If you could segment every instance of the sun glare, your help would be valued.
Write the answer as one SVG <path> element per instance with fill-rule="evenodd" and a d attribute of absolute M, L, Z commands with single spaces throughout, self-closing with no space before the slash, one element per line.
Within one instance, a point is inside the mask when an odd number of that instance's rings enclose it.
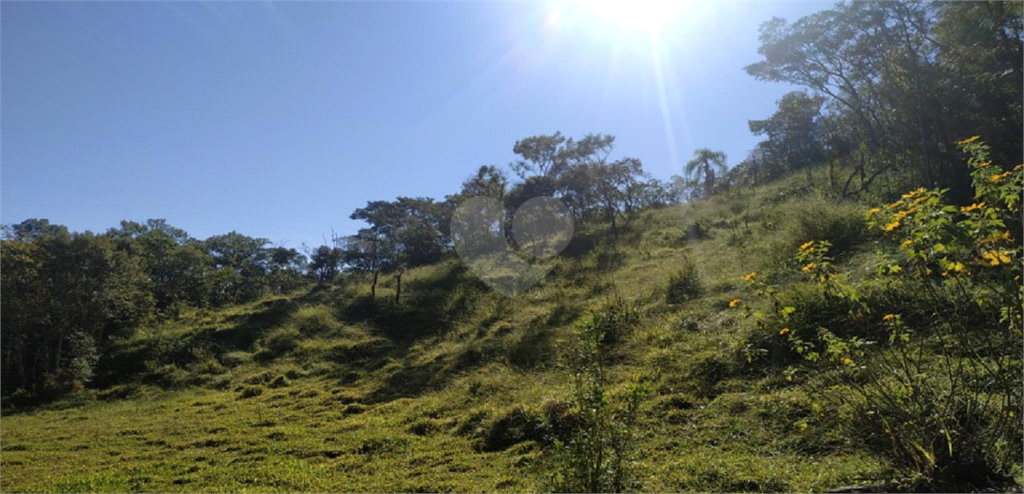
<path fill-rule="evenodd" d="M 686 7 L 688 2 L 684 0 L 633 0 L 629 1 L 617 0 L 578 0 L 576 3 L 580 10 L 593 13 L 603 20 L 616 24 L 624 28 L 644 31 L 651 34 L 656 34 L 668 23 L 680 15 Z"/>

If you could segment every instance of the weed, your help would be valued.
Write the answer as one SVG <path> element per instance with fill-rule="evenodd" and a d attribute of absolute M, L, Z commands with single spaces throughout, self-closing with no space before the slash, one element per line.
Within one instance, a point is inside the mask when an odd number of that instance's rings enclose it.
<path fill-rule="evenodd" d="M 684 257 L 677 271 L 670 276 L 666 293 L 666 302 L 673 304 L 679 304 L 699 297 L 703 291 L 699 273 L 695 264 L 689 257 Z"/>

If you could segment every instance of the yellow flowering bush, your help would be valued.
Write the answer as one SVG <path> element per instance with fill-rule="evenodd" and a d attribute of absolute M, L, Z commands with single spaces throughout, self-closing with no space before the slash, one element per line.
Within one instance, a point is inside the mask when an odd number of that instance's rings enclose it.
<path fill-rule="evenodd" d="M 881 230 L 899 259 L 879 255 L 878 280 L 854 284 L 836 270 L 829 255 L 829 242 L 809 241 L 800 246 L 795 256 L 799 269 L 818 290 L 817 300 L 804 291 L 784 294 L 752 278 L 746 281 L 774 301 L 774 314 L 756 314 L 761 329 L 779 328 L 771 338 L 784 342 L 810 366 L 831 366 L 853 393 L 869 428 L 888 441 L 893 464 L 924 478 L 948 478 L 965 465 L 984 465 L 990 475 L 1005 475 L 1021 470 L 1024 394 L 1021 370 L 1024 361 L 1022 265 L 1021 196 L 1024 189 L 1024 163 L 1007 170 L 990 162 L 988 146 L 976 137 L 957 143 L 968 156 L 976 196 L 971 204 L 958 207 L 944 202 L 944 190 L 917 188 L 890 204 L 869 209 L 864 216 L 869 227 Z M 921 301 L 914 309 L 900 303 L 904 292 Z M 843 312 L 832 318 L 822 316 L 824 307 Z M 917 313 L 904 319 L 906 310 Z M 868 287 L 867 296 L 857 292 Z"/>

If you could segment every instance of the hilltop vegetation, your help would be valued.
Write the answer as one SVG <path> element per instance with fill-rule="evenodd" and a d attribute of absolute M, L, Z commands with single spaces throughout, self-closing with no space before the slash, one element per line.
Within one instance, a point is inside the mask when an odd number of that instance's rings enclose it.
<path fill-rule="evenodd" d="M 858 483 L 874 490 L 1020 490 L 1024 480 L 1022 285 L 1021 12 L 1020 3 L 853 3 L 790 23 L 774 20 L 762 28 L 762 61 L 746 69 L 757 78 L 803 83 L 811 92 L 784 96 L 775 115 L 749 126 L 767 139 L 744 161 L 725 171 L 722 153 L 698 149 L 683 176 L 665 183 L 647 176 L 637 158 L 610 159 L 614 137 L 592 133 L 577 140 L 558 133 L 524 138 L 515 145 L 514 181 L 496 166 L 481 167 L 445 200 L 403 197 L 369 203 L 351 214 L 368 227 L 304 254 L 234 232 L 200 241 L 160 220 L 123 224 L 103 234 L 75 233 L 41 219 L 5 227 L 2 249 L 2 490 L 9 491 L 819 491 Z M 449 228 L 457 206 L 478 195 L 492 198 L 508 209 L 504 224 L 485 233 L 511 243 L 512 213 L 536 196 L 557 197 L 572 215 L 576 231 L 542 282 L 508 298 L 477 277 L 453 251 L 467 236 Z"/>

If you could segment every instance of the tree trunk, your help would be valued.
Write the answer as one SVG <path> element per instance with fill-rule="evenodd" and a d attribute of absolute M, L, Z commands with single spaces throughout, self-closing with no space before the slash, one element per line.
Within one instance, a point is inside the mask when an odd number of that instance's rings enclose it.
<path fill-rule="evenodd" d="M 395 303 L 398 304 L 400 300 L 401 286 L 401 282 L 402 274 L 400 271 L 396 276 L 396 290 Z"/>
<path fill-rule="evenodd" d="M 373 274 L 373 278 L 371 286 L 371 297 L 375 299 L 375 291 L 378 280 L 379 271 L 374 271 Z"/>

